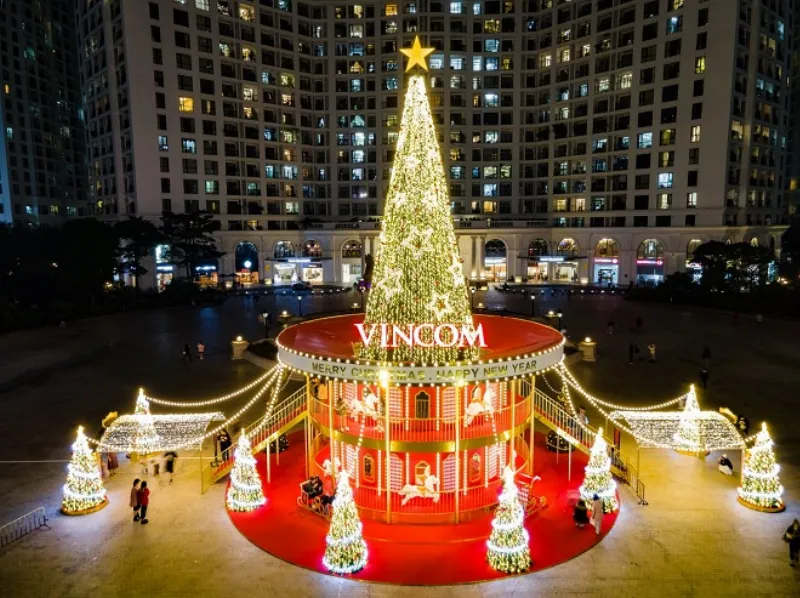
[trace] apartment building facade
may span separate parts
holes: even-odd
[[[111,217],[205,210],[214,214],[220,248],[227,253],[216,267],[222,272],[275,282],[301,280],[351,283],[361,275],[365,255],[375,252],[384,192],[389,180],[402,103],[404,61],[399,51],[418,35],[435,50],[429,61],[430,98],[440,138],[466,276],[477,278],[622,284],[655,282],[672,272],[690,269],[692,248],[710,239],[760,243],[777,249],[794,189],[790,102],[794,15],[790,0],[571,0],[397,1],[360,4],[317,0],[77,0],[92,198],[98,212]]]
[[[0,4],[0,223],[22,222],[37,225],[59,225],[65,218],[83,216],[90,213],[87,197],[88,176],[86,171],[85,142],[80,82],[76,74],[78,69],[77,40],[73,3],[69,0],[2,0]]]

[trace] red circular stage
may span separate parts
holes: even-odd
[[[507,576],[491,569],[486,561],[486,541],[489,535],[492,513],[487,511],[485,515],[457,525],[432,525],[386,524],[363,517],[363,534],[368,546],[369,554],[367,567],[350,577],[359,580],[406,585],[447,585],[499,579]],[[280,455],[280,464],[271,466],[272,482],[267,484],[264,452],[258,455],[258,466],[268,504],[250,513],[229,512],[229,516],[237,529],[254,544],[280,559],[310,570],[327,573],[322,561],[329,524],[327,520],[297,505],[299,485],[306,479],[302,433],[290,436],[290,449]],[[554,566],[573,558],[595,545],[599,540],[590,525],[579,530],[572,521],[572,505],[583,476],[588,457],[580,452],[572,453],[571,480],[567,480],[570,467],[568,454],[557,455],[546,449],[544,436],[537,433],[535,437],[534,458],[536,472],[542,479],[534,484],[534,494],[545,497],[547,505],[525,520],[531,539],[530,546],[533,572]],[[601,538],[609,532],[618,517],[617,512],[604,516]]]

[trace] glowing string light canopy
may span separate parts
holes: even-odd
[[[738,489],[739,503],[754,509],[770,512],[780,512],[786,508],[782,498],[783,488],[779,479],[780,467],[777,463],[773,449],[773,443],[768,432],[766,422],[763,421],[761,429],[756,436],[755,445],[748,451],[742,471],[742,483]]]
[[[427,328],[420,331],[418,342],[390,347],[381,342],[363,343],[359,352],[362,358],[376,361],[411,362],[419,364],[443,363],[478,357],[478,347],[447,342],[454,331],[474,330],[468,295],[451,215],[447,181],[427,95],[425,76],[413,73],[408,79],[402,116],[376,259],[372,287],[368,299],[364,321],[365,330],[395,326],[410,327],[424,324]],[[429,53],[416,39],[413,48],[404,51],[410,57],[409,69],[419,65],[424,69],[424,57]],[[440,330],[440,336],[434,339],[434,330]]]

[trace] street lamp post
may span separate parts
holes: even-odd
[[[473,312],[475,308],[475,302],[474,302],[476,290],[477,289],[473,286],[470,290],[471,294],[471,305]]]
[[[301,293],[297,295],[298,305],[298,313],[299,317],[302,317],[302,301],[303,297]]]
[[[364,308],[364,294],[365,290],[363,286],[359,286],[359,292],[361,297],[360,301],[361,303],[361,309],[363,312]]]
[[[558,318],[558,325],[559,331],[563,329],[562,325],[563,311],[559,309],[556,314]]]
[[[535,294],[531,294],[531,316],[535,318],[535,298],[536,300]]]
[[[264,322],[264,339],[268,338],[269,334],[270,318],[270,313],[265,311],[262,315]]]

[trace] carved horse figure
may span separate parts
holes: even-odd
[[[493,386],[489,385],[482,398],[481,397],[480,388],[476,387],[472,394],[471,400],[465,411],[464,425],[468,427],[477,416],[486,413],[491,413],[494,409],[494,404],[496,396]]]
[[[440,496],[439,489],[439,479],[435,476],[428,473],[425,478],[423,485],[406,484],[398,493],[405,495],[400,505],[404,505],[411,500],[418,497],[423,498],[431,498],[434,503],[438,503]]]

